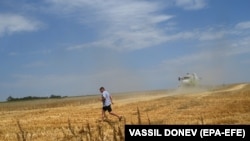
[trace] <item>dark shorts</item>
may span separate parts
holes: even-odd
[[[112,110],[111,105],[107,106],[103,106],[103,111],[106,111],[111,112]]]

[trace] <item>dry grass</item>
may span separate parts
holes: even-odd
[[[165,90],[117,94],[113,94],[114,102],[113,108],[114,112],[124,115],[124,119],[120,121],[115,117],[108,115],[109,121],[100,122],[101,116],[101,104],[98,100],[99,96],[95,96],[75,97],[62,99],[44,100],[38,100],[22,102],[18,102],[0,103],[0,140],[7,141],[87,141],[124,141],[124,134],[123,132],[125,124],[213,124],[250,124],[250,84],[232,84],[211,90],[187,91],[169,91]]]

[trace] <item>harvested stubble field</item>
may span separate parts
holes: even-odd
[[[84,140],[95,141],[103,140],[112,141],[124,141],[124,124],[155,124],[159,125],[164,124],[250,124],[250,83],[243,83],[241,84],[230,84],[207,89],[191,90],[193,89],[183,90],[165,90],[125,93],[115,94],[110,90],[114,100],[113,111],[124,116],[121,122],[115,117],[108,115],[109,121],[99,121],[101,118],[101,102],[98,100],[100,95],[76,97],[71,97],[60,99],[50,99],[16,102],[12,102],[0,103],[0,140],[5,141],[86,141]]]

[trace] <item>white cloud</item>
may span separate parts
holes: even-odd
[[[187,10],[194,10],[201,9],[205,7],[207,5],[205,0],[175,0],[176,7],[177,6]]]
[[[248,28],[250,24],[247,22],[238,23],[235,29],[229,29],[225,26],[221,26],[198,29],[192,29],[188,31],[178,31],[178,28],[168,24],[173,22],[171,20],[176,16],[174,15],[163,14],[161,11],[164,7],[160,3],[149,1],[119,1],[111,0],[107,1],[97,0],[92,1],[84,0],[60,1],[56,0],[47,1],[52,5],[52,8],[59,13],[64,12],[63,15],[78,16],[79,21],[85,24],[92,24],[89,26],[96,26],[98,29],[97,34],[98,36],[91,42],[70,46],[66,49],[69,50],[80,49],[88,47],[101,47],[108,48],[120,51],[135,50],[151,47],[172,41],[185,40],[208,41],[218,40],[217,41],[226,39],[233,35],[241,35],[243,30],[236,30],[239,29]],[[177,0],[175,2],[176,6],[191,10],[204,8],[208,3],[204,0]],[[168,32],[168,27],[175,30],[175,32]]]
[[[233,42],[230,47],[231,52],[227,54],[230,55],[239,55],[243,54],[250,53],[250,47],[249,49],[250,43],[250,36],[248,36]]]
[[[175,58],[166,60],[163,64],[167,65],[168,66],[184,66],[188,65],[195,66],[203,66],[199,64],[203,64],[205,62],[217,63],[224,60],[224,61],[229,63],[229,62],[225,60],[230,60],[230,58],[239,57],[242,55],[250,53],[250,36],[248,30],[240,30],[243,28],[247,29],[248,25],[248,22],[241,22],[235,25],[236,28],[231,28],[229,29],[225,26],[218,28],[218,27],[203,29],[196,29],[195,28],[193,32],[181,32],[177,34],[175,34],[169,37],[169,41],[171,41],[183,39],[198,39],[202,42],[198,42],[196,45],[200,50],[191,54],[182,56]],[[237,38],[234,37],[236,36]],[[194,65],[191,64],[196,64]]]
[[[247,22],[241,22],[237,24],[236,25],[235,27],[239,29],[250,29],[250,21],[245,21]]]
[[[14,56],[15,56],[20,54],[16,52],[11,52],[7,55]]]
[[[202,33],[201,34],[199,38],[199,39],[204,41],[205,40],[209,40],[222,39],[225,35],[226,33],[223,31],[206,31]]]
[[[73,0],[69,2],[65,1],[58,1],[54,0],[52,1],[47,1],[52,5],[53,11],[59,10],[58,11],[60,14],[62,11],[70,16],[73,13],[78,14],[78,18],[81,23],[87,24],[91,26],[95,26],[98,30],[98,36],[93,42],[82,45],[76,45],[73,47],[69,47],[69,49],[76,49],[83,48],[87,46],[91,47],[95,46],[111,48],[117,50],[134,50],[153,46],[164,42],[164,31],[157,25],[166,23],[175,16],[173,15],[161,14],[160,11],[164,6],[156,2],[144,1],[119,1],[113,0],[105,1],[99,0],[93,1],[77,0]],[[66,10],[60,10],[62,9],[68,9]]]
[[[16,32],[29,31],[33,31],[37,30],[41,27],[41,23],[37,21],[31,20],[23,16],[15,14],[0,14],[0,36],[6,34],[11,34]]]
[[[196,38],[196,37],[198,33],[196,32],[182,31],[184,32],[178,32],[174,34],[170,35],[166,35],[166,41],[174,41],[182,39],[192,39]]]
[[[239,48],[245,47],[250,44],[246,40],[250,33],[246,30],[242,30],[238,28],[229,28],[226,26],[216,26],[207,28],[197,29],[193,29],[189,31],[183,31],[179,32],[177,31],[171,34],[164,31],[164,29],[161,30],[157,28],[151,28],[145,25],[139,26],[133,25],[130,29],[126,30],[109,28],[109,31],[105,31],[107,32],[102,34],[107,36],[102,39],[98,40],[91,43],[75,45],[76,46],[71,46],[67,48],[69,50],[80,49],[88,47],[100,47],[111,48],[111,49],[124,51],[125,50],[136,50],[154,46],[159,44],[164,43],[172,42],[182,40],[191,40],[200,42],[204,42],[216,41],[215,43],[219,44],[220,43],[227,42],[226,46],[230,47],[237,44],[237,46],[242,45]],[[230,39],[236,36],[241,38],[239,39],[234,39],[233,43]],[[242,24],[238,23],[240,24],[236,24],[236,27]],[[239,51],[234,52],[240,52]]]
[[[249,54],[250,52],[250,47],[249,49],[250,43],[250,37],[245,37],[245,38],[238,40],[226,41],[225,43],[221,42],[223,43],[214,42],[209,44],[204,45],[202,49],[200,51],[194,52],[188,55],[184,55],[176,58],[166,60],[163,64],[167,65],[168,66],[184,66],[188,65],[195,64],[198,66],[198,64],[206,64],[207,62],[216,63],[221,59],[224,60],[221,58],[225,58],[225,60],[230,60],[226,58],[229,58],[239,56],[245,54]]]

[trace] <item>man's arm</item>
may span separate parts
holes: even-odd
[[[110,100],[112,104],[114,104],[113,101],[111,94],[110,96]]]
[[[103,101],[104,103],[105,99],[105,98],[102,94],[101,101]]]

